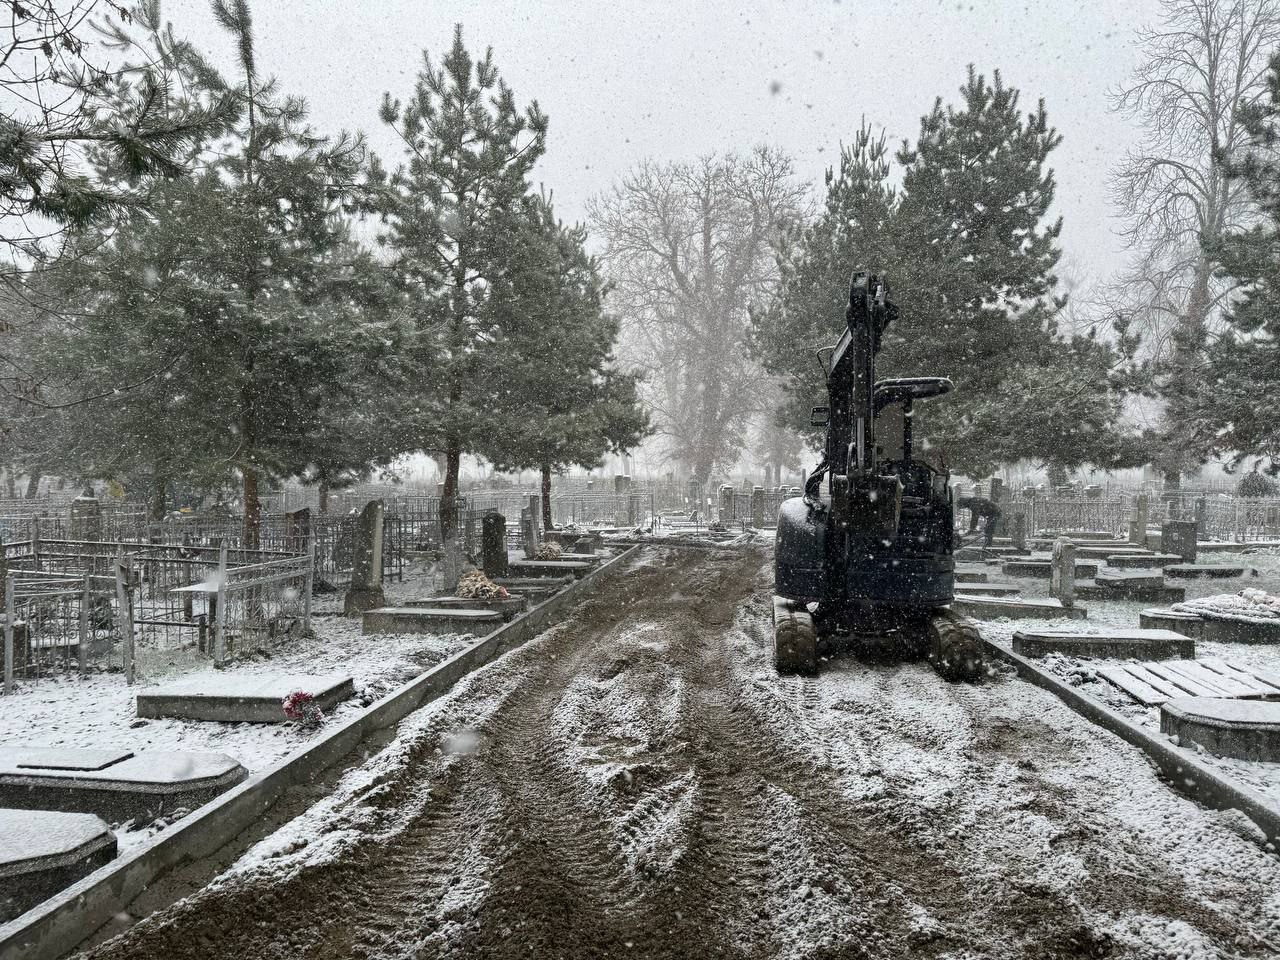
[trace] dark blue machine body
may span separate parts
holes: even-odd
[[[938,531],[931,536],[905,516],[898,537],[887,546],[881,543],[849,557],[844,571],[845,585],[826,584],[824,571],[825,539],[829,510],[815,508],[801,496],[783,502],[778,517],[775,562],[775,594],[801,602],[818,602],[837,594],[847,602],[875,607],[914,609],[943,607],[953,601],[954,563],[950,553],[951,510],[931,524]]]

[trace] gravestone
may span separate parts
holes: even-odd
[[[1024,512],[1018,511],[1013,514],[1009,522],[1009,533],[1013,546],[1020,551],[1026,550],[1026,516]]]
[[[1184,563],[1195,563],[1197,555],[1197,523],[1193,520],[1167,520],[1161,526],[1161,547],[1162,552],[1179,556]]]
[[[439,571],[443,592],[450,595],[456,590],[463,571],[465,552],[461,529],[456,526],[443,543]]]
[[[299,548],[304,552],[312,531],[312,518],[310,506],[286,513],[286,538],[302,546]],[[295,545],[292,549],[299,549]]]
[[[526,559],[533,559],[537,554],[539,547],[539,540],[537,527],[530,508],[526,506],[521,511],[521,535]]]
[[[78,497],[72,501],[70,511],[70,536],[72,540],[85,541],[102,541],[102,512],[100,502],[90,486]]]
[[[616,495],[625,495],[630,493],[631,478],[626,475],[620,474],[615,476],[614,481],[614,491]]]
[[[354,616],[362,614],[366,610],[385,605],[385,597],[383,589],[383,535],[384,505],[381,499],[368,502],[359,516],[356,526],[351,584],[344,601],[344,616]]]
[[[1145,494],[1140,494],[1135,499],[1133,516],[1130,520],[1128,538],[1130,543],[1142,546],[1146,545],[1147,528],[1149,517],[1149,497]]]
[[[1074,605],[1075,585],[1075,544],[1060,537],[1053,546],[1050,569],[1050,595],[1060,601],[1063,606],[1069,608]]]
[[[752,491],[750,500],[751,506],[752,524],[758,529],[763,529],[765,517],[765,489],[761,486],[755,486]]]
[[[503,515],[496,513],[488,513],[482,517],[481,545],[482,565],[485,574],[491,579],[508,576],[508,559],[506,545],[506,521]]]
[[[690,478],[687,482],[687,499],[692,509],[697,510],[701,510],[703,506],[702,501],[702,486],[696,478]]]
[[[1201,496],[1196,499],[1194,503],[1194,518],[1196,525],[1196,531],[1197,539],[1203,539],[1205,535],[1205,525],[1207,514],[1207,501],[1205,497]]]
[[[735,490],[733,486],[728,484],[723,484],[719,490],[718,513],[718,519],[722,523],[734,518],[734,510]]]
[[[1083,491],[1085,499],[1097,500],[1102,498],[1103,489],[1100,484],[1090,484],[1085,486]]]

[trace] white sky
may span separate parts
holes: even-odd
[[[954,101],[970,61],[984,74],[998,68],[1007,83],[1020,89],[1028,111],[1041,96],[1064,141],[1053,157],[1068,261],[1095,281],[1113,273],[1124,253],[1108,198],[1107,173],[1134,139],[1136,130],[1108,110],[1107,91],[1128,77],[1137,58],[1133,32],[1157,16],[1157,0],[1079,0],[936,2],[929,0],[774,0],[768,3],[657,0],[480,2],[425,0],[256,0],[253,4],[260,71],[278,76],[285,91],[307,97],[318,130],[362,129],[384,161],[396,161],[395,144],[376,116],[384,90],[403,99],[409,94],[425,48],[437,58],[449,45],[454,22],[462,22],[468,47],[493,46],[496,64],[522,104],[535,97],[551,118],[549,141],[537,178],[552,191],[562,218],[581,219],[586,202],[644,157],[679,160],[768,142],[791,153],[800,175],[817,183],[865,115],[897,141],[917,134],[919,119],[939,94]],[[166,0],[162,9],[178,30],[229,67],[233,45],[215,28],[206,0]]]

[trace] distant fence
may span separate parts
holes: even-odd
[[[1280,498],[1245,498],[1221,495],[1213,496],[1187,494],[1164,498],[1148,497],[1147,516],[1149,526],[1157,527],[1166,520],[1196,520],[1200,525],[1200,538],[1212,540],[1246,542],[1280,540]],[[1001,501],[1001,509],[1006,517],[1021,513],[1026,516],[1026,529],[1029,534],[1064,531],[1097,531],[1127,537],[1130,522],[1137,513],[1137,494],[1111,497],[1080,498],[1015,497]]]

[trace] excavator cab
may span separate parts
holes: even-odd
[[[954,583],[952,501],[948,473],[916,454],[913,432],[916,402],[946,395],[954,388],[949,378],[925,377],[875,381],[875,360],[885,328],[898,316],[884,277],[861,272],[853,276],[846,315],[847,329],[829,354],[827,407],[815,409],[827,429],[824,459],[805,484],[804,495],[784,501],[779,512],[775,561],[775,662],[780,672],[816,671],[820,643],[834,636],[918,629],[924,633],[948,618]]]

